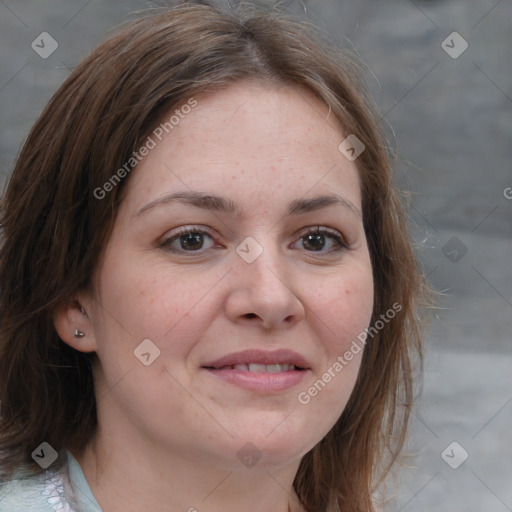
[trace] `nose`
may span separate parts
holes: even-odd
[[[290,327],[305,317],[305,308],[298,295],[297,278],[292,267],[286,264],[285,256],[279,253],[277,249],[271,249],[269,244],[258,257],[250,263],[237,256],[235,266],[231,275],[231,288],[226,304],[226,313],[229,319],[234,323],[260,326],[267,329],[281,329]]]

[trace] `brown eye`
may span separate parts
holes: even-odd
[[[300,240],[302,241],[302,247],[311,252],[329,253],[338,251],[348,248],[342,236],[336,231],[325,228],[321,229],[319,227],[314,230],[311,230],[302,236]],[[324,250],[326,246],[328,250]]]
[[[202,233],[190,233],[185,235],[181,235],[178,239],[181,247],[186,250],[197,250],[202,248],[204,242]]]
[[[326,243],[326,237],[321,234],[307,234],[303,239],[303,245],[306,249],[315,251],[322,250]]]
[[[202,230],[194,228],[185,228],[180,230],[177,234],[166,239],[160,246],[172,252],[200,252],[204,247],[206,238],[213,239],[209,234]]]

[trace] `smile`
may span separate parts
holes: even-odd
[[[214,377],[232,385],[251,391],[264,394],[278,393],[294,387],[301,383],[309,372],[310,366],[306,359],[299,354],[288,350],[280,350],[269,352],[258,350],[247,350],[241,352],[233,353],[206,364],[201,367]]]
[[[279,373],[297,370],[298,369],[295,365],[291,364],[267,364],[269,365],[254,363],[247,364],[238,364],[230,366],[226,366],[218,369],[223,370],[237,370],[254,373],[270,373],[274,374]]]

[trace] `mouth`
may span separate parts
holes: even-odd
[[[247,364],[237,364],[228,366],[224,366],[219,368],[210,367],[209,369],[218,370],[236,370],[253,373],[273,373],[271,374],[286,372],[290,371],[303,370],[303,368],[296,367],[295,365],[286,363],[282,364],[277,363],[275,364],[267,364],[249,363]]]
[[[269,352],[258,350],[247,350],[228,355],[203,365],[202,368],[218,379],[244,389],[261,393],[279,393],[300,384],[311,367],[304,357],[292,351],[286,350],[280,350]]]

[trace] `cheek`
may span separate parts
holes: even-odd
[[[224,274],[208,272],[201,273],[192,269],[182,269],[178,272],[160,264],[151,263],[134,265],[127,257],[121,266],[104,266],[101,301],[107,314],[102,315],[103,319],[98,335],[99,346],[98,354],[108,372],[107,378],[110,384],[128,371],[147,371],[133,355],[143,340],[149,339],[158,348],[159,356],[151,366],[153,371],[160,370],[153,380],[144,384],[152,388],[174,385],[169,375],[174,375],[181,383],[189,380],[188,365],[183,365],[198,342],[203,336],[216,314],[215,286]],[[140,381],[145,382],[146,376]]]
[[[325,358],[322,366],[316,369],[314,377],[308,386],[301,389],[297,397],[299,405],[316,425],[316,431],[326,434],[342,414],[356,381],[364,349],[364,344],[359,337],[369,325],[373,309],[373,280],[370,266],[363,266],[360,272],[354,272],[349,279],[340,279],[338,286],[330,285],[322,295],[316,299],[319,324],[324,335],[322,342]]]
[[[343,280],[339,286],[329,288],[320,301],[318,309],[321,317],[332,336],[329,336],[330,342],[327,350],[332,354],[334,352],[338,353],[347,349],[356,338],[369,324],[373,309],[373,281],[371,271],[368,267],[361,272],[355,273],[349,278]]]
[[[179,329],[182,323],[187,320],[191,312],[204,294],[204,290],[208,288],[208,283],[199,276],[189,276],[187,271],[176,272],[157,264],[138,261],[131,261],[127,257],[122,264],[115,266],[106,264],[101,276],[101,299],[107,311],[112,313],[112,318],[122,327],[136,337],[152,337],[156,340],[161,340],[175,330]]]

